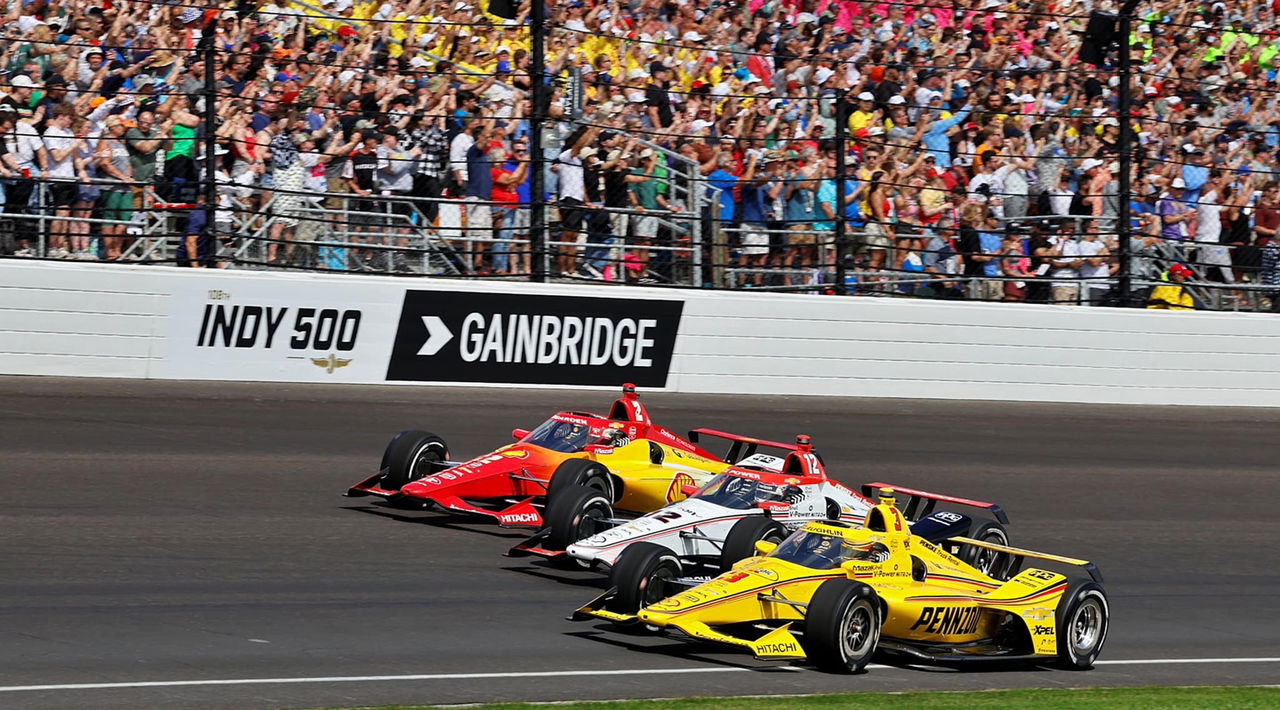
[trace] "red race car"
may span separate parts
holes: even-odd
[[[399,433],[386,448],[379,471],[346,491],[348,496],[378,496],[395,505],[456,511],[490,517],[503,526],[542,528],[545,505],[559,491],[584,485],[605,492],[619,510],[646,514],[682,497],[687,485],[697,486],[742,458],[779,459],[756,451],[761,447],[791,449],[795,447],[704,429],[694,430],[688,439],[652,422],[633,385],[627,384],[607,415],[569,411],[557,413],[531,431],[518,428],[512,432],[516,442],[465,462],[450,461],[449,447],[440,436],[415,429]],[[724,457],[715,455],[696,443],[702,436],[723,439],[732,444]]]

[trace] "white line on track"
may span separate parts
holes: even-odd
[[[163,687],[330,683],[414,681],[524,678],[687,674],[737,672],[758,672],[757,668],[731,667],[715,667],[544,671],[474,673],[409,674],[405,675],[260,678],[187,680],[0,686],[0,692],[95,690]],[[1192,658],[1100,660],[1095,665],[1229,664],[1234,663],[1280,663],[1280,657],[1255,657],[1251,658]],[[770,670],[801,671],[802,669],[790,666],[773,666]],[[889,669],[895,667],[872,664],[869,668]]]

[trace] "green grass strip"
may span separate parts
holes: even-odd
[[[1142,688],[1041,689],[957,692],[862,693],[798,696],[603,701],[544,704],[534,703],[506,703],[465,706],[474,710],[967,710],[1026,708],[1038,710],[1201,710],[1273,710],[1280,707],[1280,687],[1146,687]],[[396,706],[380,710],[428,710],[442,706]]]

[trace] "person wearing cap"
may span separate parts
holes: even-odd
[[[32,96],[36,84],[27,74],[21,73],[12,76],[8,81],[8,86],[4,88],[4,95],[0,100],[0,106],[9,107],[20,118],[29,118],[33,115]]]
[[[649,246],[657,239],[659,232],[658,213],[671,211],[671,206],[660,190],[658,171],[659,154],[647,146],[637,153],[637,165],[626,178],[629,188],[630,207],[643,213],[633,219],[634,247],[623,251],[624,263],[631,265],[629,270],[641,279],[645,279],[652,256]]]
[[[1205,151],[1196,145],[1189,145],[1184,148],[1184,163],[1181,167],[1181,176],[1185,185],[1183,199],[1190,204],[1194,204],[1200,199],[1201,191],[1209,177],[1209,158]]]
[[[1051,238],[1052,245],[1045,255],[1050,267],[1049,276],[1054,279],[1051,283],[1049,302],[1062,305],[1078,305],[1080,298],[1080,289],[1079,272],[1082,266],[1081,251],[1076,236],[1077,223],[1073,220],[1066,220],[1059,227],[1058,234]]]
[[[109,116],[105,123],[105,134],[99,141],[94,157],[99,174],[116,182],[103,185],[99,203],[101,218],[114,222],[101,227],[105,259],[118,260],[127,246],[125,239],[126,224],[132,217],[132,196],[129,187],[133,180],[129,153],[124,137],[127,130],[122,119],[117,116]]]
[[[1193,274],[1192,270],[1184,264],[1174,263],[1165,273],[1162,277],[1163,283],[1154,287],[1147,300],[1147,309],[1164,310],[1196,310],[1195,300],[1184,285]]]
[[[1185,185],[1183,178],[1179,176],[1171,181],[1167,190],[1161,194],[1157,203],[1156,212],[1160,216],[1162,225],[1161,236],[1166,240],[1173,242],[1174,246],[1188,238],[1189,234],[1188,228],[1195,216],[1195,211],[1184,201],[1183,192]]]
[[[650,72],[650,79],[644,90],[646,115],[651,126],[664,129],[669,128],[674,120],[674,114],[670,97],[668,92],[671,78],[671,70],[663,64],[655,62],[652,66]]]
[[[848,129],[850,135],[856,134],[859,130],[869,127],[876,119],[875,95],[868,91],[863,91],[856,95],[857,104],[855,109],[851,112],[848,121]]]

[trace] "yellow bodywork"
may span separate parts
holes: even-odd
[[[585,457],[603,465],[622,482],[620,498],[614,503],[617,509],[635,512],[651,512],[686,497],[682,488],[688,485],[699,487],[731,466],[726,462],[701,456],[656,442],[641,439],[606,451],[588,452]],[[662,463],[651,463],[651,444],[663,449]]]
[[[579,609],[580,613],[621,622],[632,621],[679,631],[691,637],[747,647],[761,659],[805,659],[803,645],[790,628],[797,623],[803,628],[807,606],[817,590],[827,580],[844,577],[871,585],[883,603],[881,640],[900,640],[911,643],[966,644],[992,639],[1008,615],[1025,622],[1034,655],[1057,655],[1056,608],[1067,586],[1065,575],[1040,569],[1028,569],[1005,583],[987,576],[940,547],[903,529],[893,530],[895,518],[887,516],[889,531],[876,531],[817,522],[805,524],[803,531],[834,536],[857,546],[882,545],[889,550],[883,561],[848,561],[830,569],[816,569],[771,556],[749,557],[714,579],[645,607],[635,617],[605,610],[606,595]],[[774,629],[758,639],[740,638],[721,632],[716,628],[740,623],[762,623]],[[1050,557],[977,542],[981,546],[1072,563],[1081,561]]]

